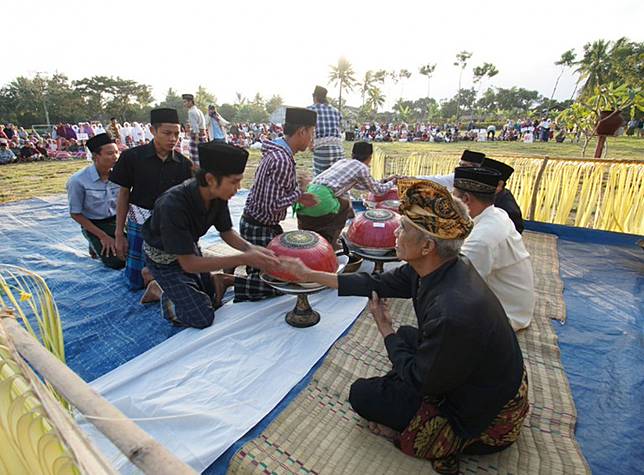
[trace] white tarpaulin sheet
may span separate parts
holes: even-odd
[[[314,327],[299,329],[289,326],[284,319],[285,313],[294,308],[295,296],[284,296],[259,302],[229,303],[217,311],[214,325],[204,330],[187,329],[94,381],[92,387],[181,459],[198,471],[203,471],[237,440],[269,413],[290,390],[300,381],[365,307],[367,299],[358,297],[338,298],[336,290],[327,290],[309,297],[312,307],[321,314],[321,322]],[[136,469],[86,421],[82,426],[122,473],[129,473]]]

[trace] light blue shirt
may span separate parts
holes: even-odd
[[[70,213],[75,214],[81,214],[91,220],[105,219],[116,215],[116,205],[120,186],[109,181],[102,181],[94,164],[76,173],[67,181],[67,189]]]
[[[287,142],[283,137],[280,137],[275,140],[274,139],[274,143],[279,145],[288,150],[292,153],[292,149],[291,148]]]
[[[209,121],[210,129],[210,135],[213,140],[223,140],[226,138],[224,133],[219,123],[215,117],[210,116],[210,123]]]

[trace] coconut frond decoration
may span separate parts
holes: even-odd
[[[81,473],[74,457],[63,442],[43,406],[31,383],[29,376],[24,373],[29,369],[21,367],[12,351],[4,333],[0,332],[0,448],[0,473],[59,474],[77,474]]]
[[[65,354],[62,327],[59,312],[52,294],[44,279],[36,273],[20,267],[0,263],[0,309],[11,309],[29,333],[42,343],[44,347],[52,353],[59,360],[65,364]],[[66,409],[71,410],[68,402],[49,385],[48,386],[54,395]]]

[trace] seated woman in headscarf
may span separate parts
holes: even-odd
[[[396,254],[405,264],[393,270],[378,274],[359,273],[339,275],[313,271],[305,267],[300,260],[281,258],[283,268],[303,281],[314,282],[338,289],[338,296],[371,296],[369,307],[384,341],[393,370],[382,376],[357,380],[351,386],[349,400],[354,410],[368,421],[371,430],[390,439],[406,454],[430,460],[437,473],[457,474],[460,454],[485,454],[502,450],[517,440],[522,423],[528,412],[527,378],[519,345],[501,304],[471,264],[459,255],[460,248],[473,226],[465,205],[449,193],[445,187],[429,181],[414,183],[405,191],[400,184],[402,222],[396,233]],[[403,326],[394,331],[391,317],[383,299],[390,297],[412,299],[419,327]]]

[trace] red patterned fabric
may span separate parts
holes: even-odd
[[[423,401],[419,410],[408,426],[400,435],[396,443],[401,450],[408,455],[431,460],[434,468],[438,473],[458,473],[458,455],[476,447],[476,452],[489,453],[503,449],[510,445],[518,439],[522,424],[529,410],[527,373],[524,371],[522,382],[515,397],[506,404],[485,431],[478,438],[466,439],[462,438],[455,434],[448,420],[440,415],[438,407],[428,402]]]

